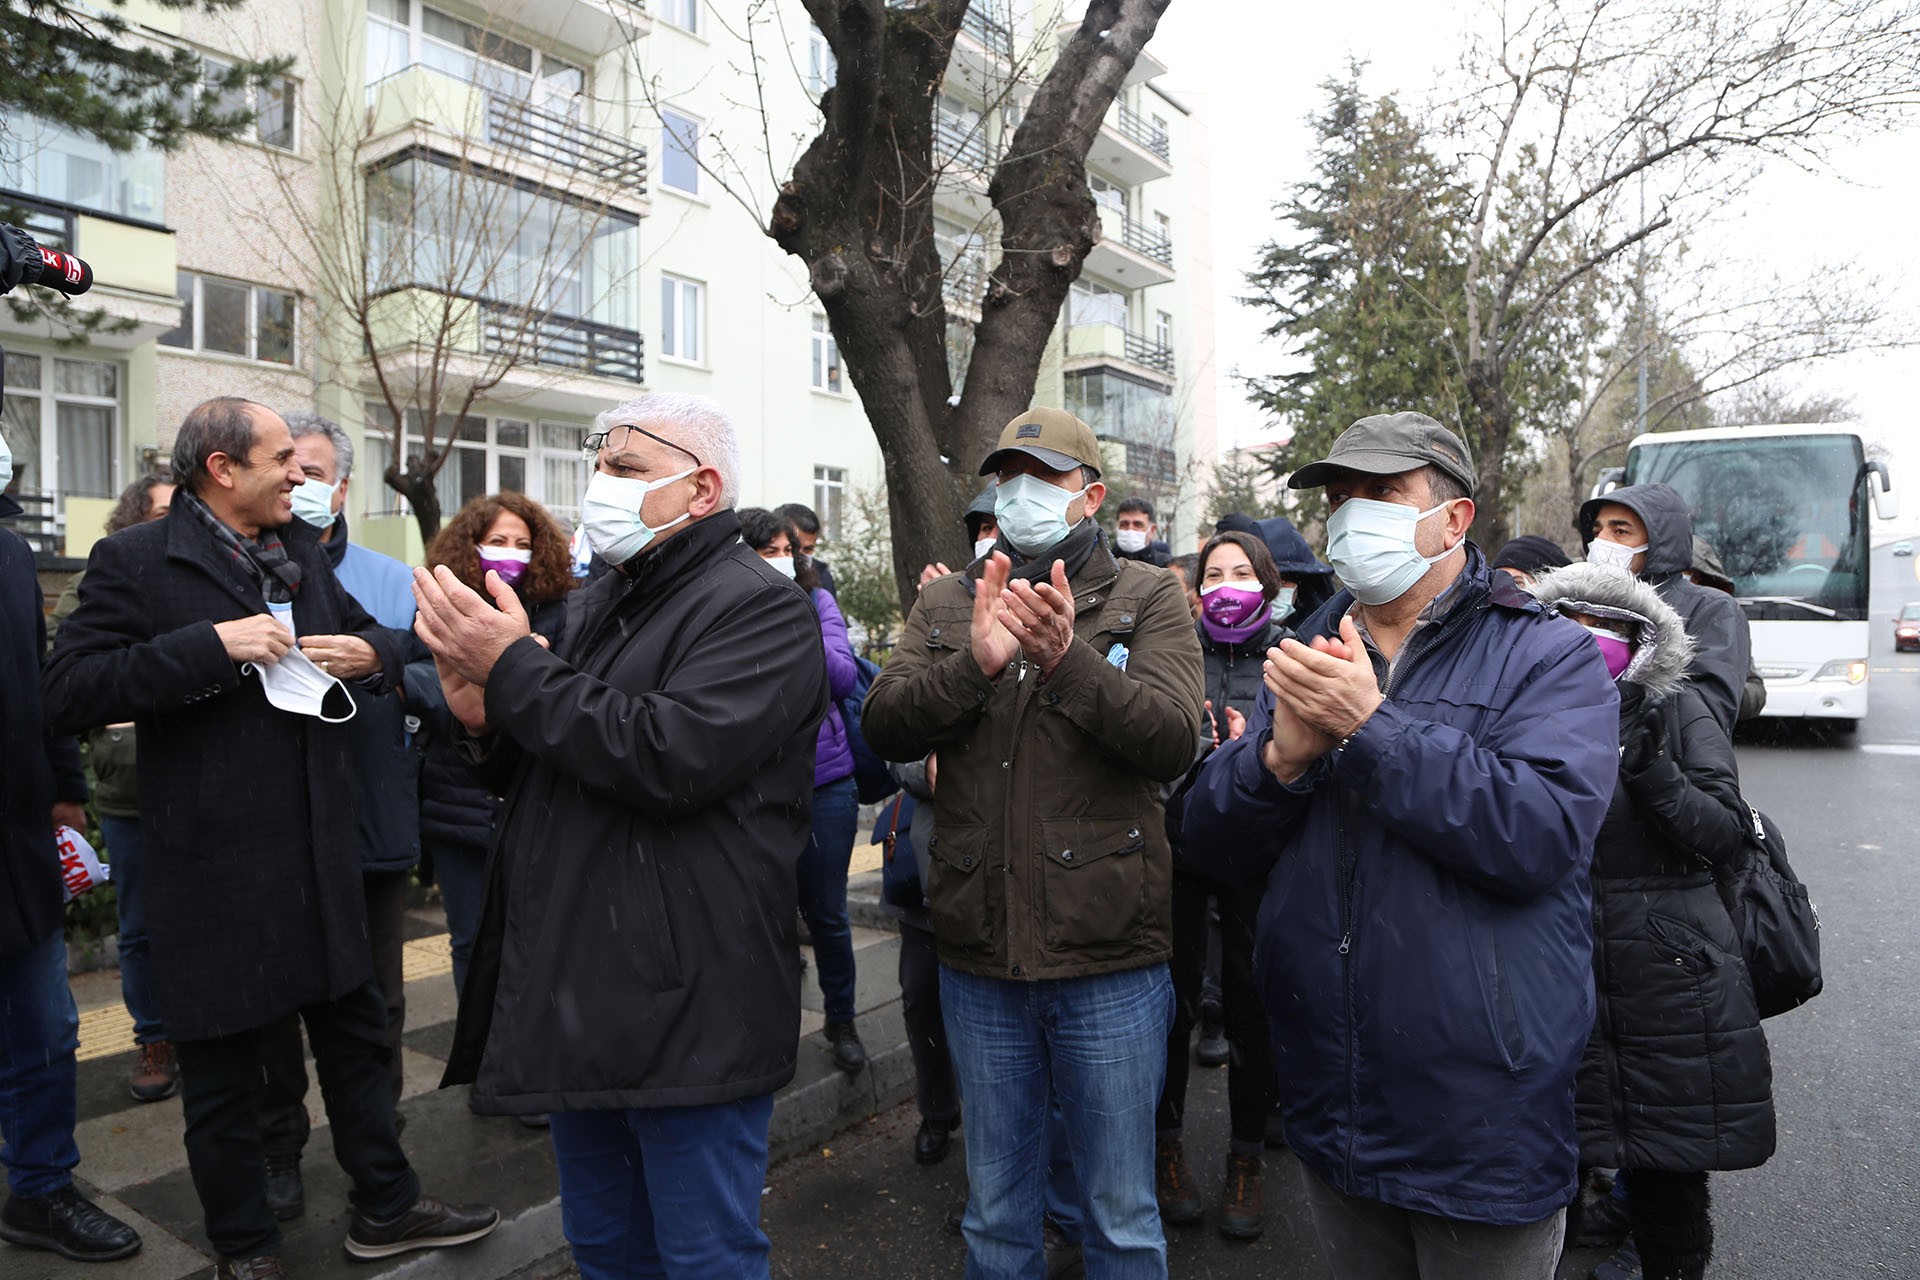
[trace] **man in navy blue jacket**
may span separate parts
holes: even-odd
[[[1264,693],[1244,736],[1213,754],[1184,807],[1185,847],[1215,875],[1267,881],[1259,922],[1260,983],[1271,1027],[1290,1143],[1306,1167],[1315,1226],[1335,1277],[1551,1279],[1576,1181],[1574,1075],[1593,1022],[1588,864],[1617,770],[1617,696],[1594,641],[1576,624],[1549,615],[1467,542],[1475,472],[1460,438],[1423,414],[1365,417],[1337,439],[1328,458],[1293,473],[1292,488],[1325,486],[1330,507],[1328,558],[1346,585],[1288,641],[1267,656]]]

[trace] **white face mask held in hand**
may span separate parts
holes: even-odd
[[[343,683],[320,668],[298,647],[289,650],[275,665],[244,663],[241,668],[243,674],[250,671],[258,673],[269,702],[277,708],[294,714],[311,716],[331,724],[343,723],[354,718],[357,708]]]

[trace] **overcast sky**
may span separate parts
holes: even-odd
[[[1369,62],[1364,85],[1370,93],[1394,93],[1410,104],[1422,101],[1456,61],[1472,6],[1453,0],[1350,0],[1334,5],[1282,5],[1269,0],[1173,0],[1150,47],[1168,65],[1167,88],[1202,101],[1212,138],[1222,441],[1259,436],[1261,420],[1230,376],[1235,368],[1254,372],[1274,367],[1279,355],[1261,339],[1262,315],[1234,301],[1258,247],[1275,229],[1270,206],[1308,173],[1311,138],[1305,118],[1322,103],[1321,82],[1343,73],[1350,57]],[[1899,289],[1910,308],[1920,304],[1920,248],[1915,211],[1920,208],[1920,132],[1851,148],[1837,159],[1847,183],[1781,170],[1765,177],[1732,229],[1734,256],[1770,258],[1785,275],[1837,256],[1859,259]],[[1896,459],[1920,469],[1920,414],[1920,351],[1911,350],[1813,366],[1794,377],[1804,388],[1851,395],[1863,421],[1894,450]],[[1909,478],[1896,466],[1896,482],[1915,516],[1920,518],[1920,471]]]

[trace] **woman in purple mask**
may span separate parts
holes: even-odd
[[[423,863],[430,863],[441,890],[449,927],[456,988],[463,985],[484,895],[484,869],[487,846],[498,804],[450,741],[452,726],[431,660],[409,663],[406,680],[407,708],[423,722],[415,744],[422,750],[421,827]],[[491,600],[483,579],[490,570],[515,589],[530,618],[533,631],[557,647],[563,626],[565,597],[576,585],[569,558],[569,535],[538,501],[510,491],[470,499],[440,530],[426,555],[426,566],[446,565],[462,583]]]
[[[1229,1045],[1228,1076],[1231,1141],[1216,1227],[1228,1238],[1251,1240],[1263,1229],[1262,1161],[1267,1128],[1277,1089],[1266,1022],[1253,984],[1252,951],[1260,887],[1221,885],[1188,871],[1178,834],[1174,832],[1173,951],[1170,967],[1177,1000],[1168,1045],[1168,1066],[1156,1120],[1156,1189],[1163,1218],[1176,1226],[1197,1222],[1205,1215],[1202,1197],[1184,1158],[1182,1131],[1191,1035],[1199,1015],[1207,947],[1207,904],[1210,897],[1219,902],[1222,1004]],[[1276,620],[1276,601],[1290,604],[1298,582],[1281,574],[1265,542],[1252,532],[1228,531],[1216,534],[1200,552],[1196,569],[1201,615],[1196,625],[1204,654],[1207,721],[1201,726],[1200,759],[1224,742],[1240,736],[1262,688],[1262,666],[1267,650],[1295,633]]]
[[[1752,1168],[1766,1161],[1776,1146],[1768,1048],[1732,922],[1715,886],[1712,873],[1744,850],[1750,818],[1741,796],[1733,747],[1701,696],[1684,678],[1694,646],[1679,615],[1644,582],[1598,566],[1577,563],[1537,578],[1529,590],[1590,634],[1620,693],[1620,768],[1611,806],[1595,842],[1591,868],[1597,1019],[1576,1080],[1576,1109],[1582,1166],[1620,1170],[1625,1197],[1581,1203],[1568,1234],[1600,1241],[1608,1217],[1627,1230],[1622,1252],[1602,1268],[1662,1280],[1700,1280],[1712,1253],[1707,1171]]]

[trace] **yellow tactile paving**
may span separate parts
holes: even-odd
[[[83,1012],[79,1019],[80,1044],[76,1057],[84,1061],[130,1051],[133,1047],[133,1022],[123,1005],[115,1003]],[[443,933],[407,942],[403,949],[403,979],[409,983],[451,972],[450,937]]]

